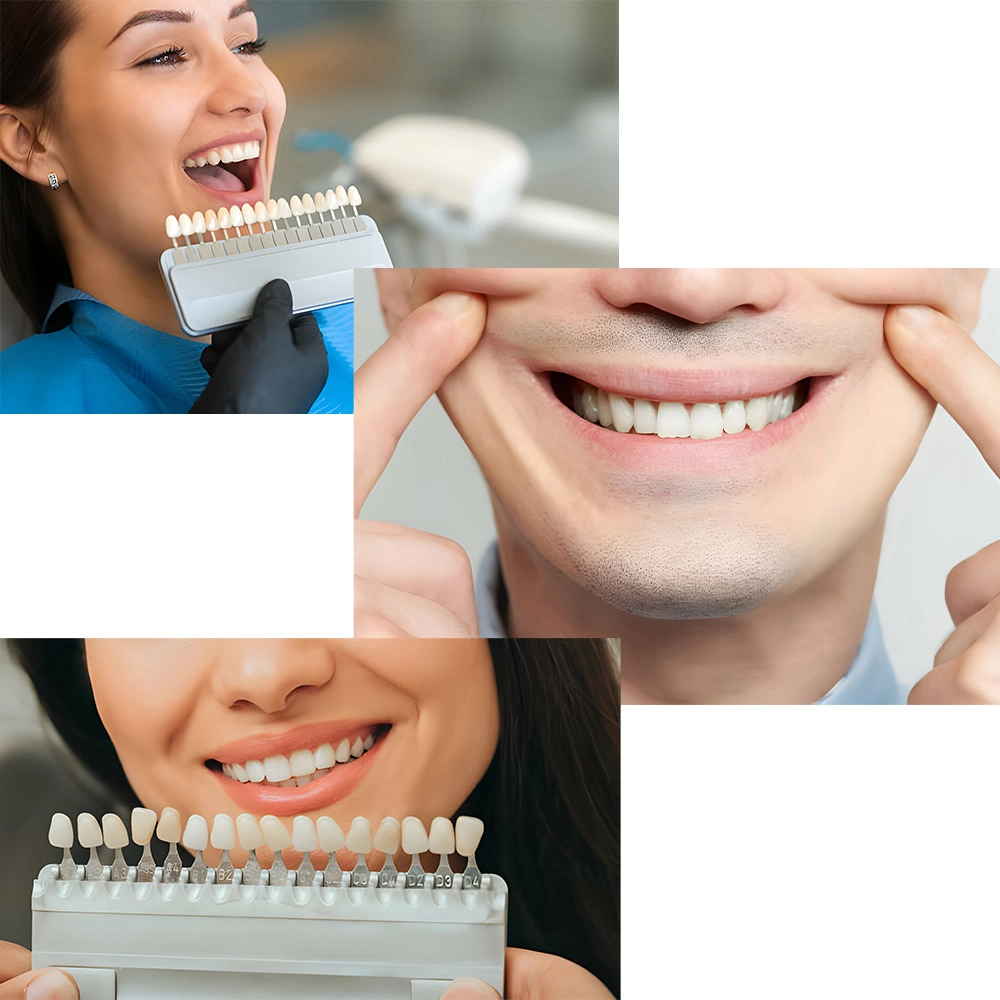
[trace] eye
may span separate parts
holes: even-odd
[[[243,43],[232,50],[235,54],[250,56],[258,55],[263,50],[267,43],[266,39],[259,38]]]
[[[177,47],[173,47],[137,64],[141,66],[164,66],[177,65],[187,56],[183,49]]]

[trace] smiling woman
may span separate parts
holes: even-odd
[[[140,0],[4,2],[0,70],[0,154],[2,177],[2,261],[4,278],[40,333],[3,352],[3,409],[24,412],[182,412],[190,410],[210,381],[241,380],[257,397],[277,409],[267,372],[279,364],[293,384],[276,396],[289,411],[340,412],[351,409],[351,363],[330,346],[352,316],[328,311],[295,317],[282,297],[259,303],[253,320],[262,336],[214,345],[211,356],[201,357],[205,344],[185,336],[159,269],[166,217],[215,211],[222,204],[254,205],[268,201],[286,103],[282,86],[263,61],[255,16],[249,4],[220,0],[152,8]],[[263,345],[248,359],[250,339]]]
[[[292,829],[294,816],[331,817],[346,831],[356,815],[370,819],[373,829],[384,817],[418,817],[428,828],[435,816],[471,815],[483,819],[487,831],[476,854],[479,867],[500,874],[509,886],[509,945],[560,957],[568,980],[548,981],[546,997],[607,996],[593,976],[617,993],[619,973],[619,722],[617,672],[609,644],[602,641],[360,640],[101,640],[10,640],[10,646],[28,674],[42,706],[72,752],[109,788],[122,805],[178,809],[182,825],[192,816],[272,815]],[[523,969],[523,954],[510,953],[507,977]],[[274,855],[262,846],[257,856],[266,867]],[[289,849],[283,856],[291,868],[302,859]],[[246,863],[246,851],[232,851],[234,865]],[[508,980],[508,996],[525,996]],[[408,862],[400,852],[395,864],[402,872]],[[207,862],[218,864],[217,852],[205,851]],[[382,856],[367,856],[377,869]]]

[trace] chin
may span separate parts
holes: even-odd
[[[752,546],[743,532],[727,538],[717,533],[683,539],[631,537],[626,544],[618,537],[609,538],[602,547],[575,554],[568,574],[589,593],[622,612],[644,618],[664,620],[712,619],[734,616],[758,609],[785,591],[795,575],[795,559],[784,543],[769,535],[757,537]]]

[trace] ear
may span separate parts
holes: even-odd
[[[66,179],[66,172],[60,159],[53,149],[46,146],[39,136],[39,119],[37,113],[18,109],[0,103],[0,158],[19,174],[34,182],[48,187],[48,174],[54,173],[62,180]]]
[[[410,292],[417,273],[416,269],[398,268],[376,268],[375,273],[383,315],[387,331],[391,335],[399,324],[416,308],[411,302]]]

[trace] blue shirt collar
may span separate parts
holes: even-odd
[[[853,663],[846,673],[837,683],[817,704],[865,705],[878,704],[904,704],[906,692],[900,687],[888,658],[876,608],[873,602],[860,647]],[[480,636],[486,638],[507,638],[506,627],[499,610],[499,598],[503,583],[497,545],[495,541],[486,552],[479,566],[476,578],[476,603],[479,620]]]

